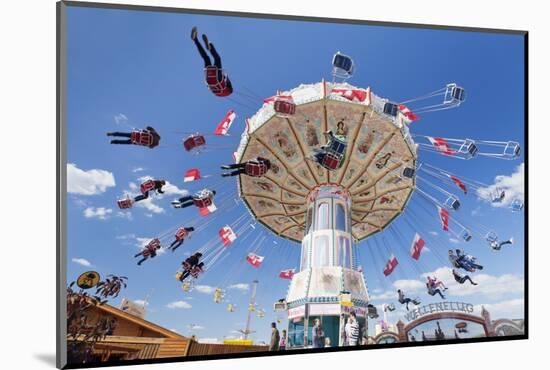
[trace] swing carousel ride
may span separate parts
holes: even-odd
[[[400,215],[411,214],[403,220],[416,232],[410,254],[417,261],[425,241],[435,247],[440,244],[418,223],[419,211],[438,221],[444,231],[466,243],[475,237],[486,241],[495,251],[502,246],[495,230],[480,224],[468,225],[460,218],[461,196],[472,193],[489,202],[506,202],[515,213],[523,210],[523,199],[507,200],[505,190],[497,189],[489,194],[480,194],[488,185],[426,163],[422,152],[434,152],[450,158],[473,160],[478,157],[513,160],[521,156],[520,143],[513,141],[506,142],[435,137],[414,134],[414,123],[427,113],[460,107],[466,100],[466,89],[455,83],[449,83],[437,90],[406,101],[398,102],[376,95],[373,89],[355,86],[347,82],[354,74],[353,58],[337,52],[332,60],[332,80],[302,85],[262,100],[252,89],[237,87],[232,96],[218,93],[223,84],[214,78],[228,79],[225,72],[207,75],[207,85],[212,92],[253,113],[245,122],[245,129],[233,155],[233,163],[221,168],[236,171],[220,179],[197,168],[185,168],[184,181],[190,184],[198,183],[202,190],[192,196],[172,202],[176,208],[197,207],[200,213],[156,236],[140,255],[145,259],[153,257],[172,240],[192,252],[176,275],[184,292],[190,292],[203,276],[221,266],[220,262],[229,254],[242,254],[242,264],[225,268],[213,298],[214,303],[225,303],[228,313],[239,311],[227,288],[244,268],[257,268],[268,263],[276,242],[285,243],[289,249],[301,244],[301,261],[288,260],[290,254],[278,245],[279,263],[285,264],[277,277],[290,280],[287,296],[274,304],[274,312],[288,320],[289,339],[300,328],[302,335],[293,337],[288,346],[301,347],[309,345],[307,334],[313,323],[310,318],[323,316],[323,326],[333,345],[343,345],[340,333],[348,316],[353,312],[365,328],[369,317],[377,317],[376,310],[370,303],[358,249],[364,240],[378,233],[393,238],[395,242],[377,241],[371,246],[383,257],[369,259],[365,269],[378,271],[387,278],[399,264],[391,248],[408,248],[409,242],[392,224]],[[211,144],[209,134],[195,132],[182,139],[184,150],[194,155],[219,148]],[[235,110],[230,110],[217,126],[212,136],[224,139],[238,116]],[[131,209],[133,204],[157,189],[152,178],[140,189],[144,195],[134,200],[128,196],[118,201],[121,209]],[[214,224],[217,229],[212,239],[201,246],[193,245],[192,235],[210,229]],[[253,298],[248,305],[248,324],[254,311],[259,318],[265,317],[266,309],[258,306]],[[240,215],[229,224],[215,225],[219,215],[240,210]],[[237,187],[225,186],[234,176]],[[269,280],[277,276],[259,275],[260,280]],[[247,324],[245,336],[253,332]],[[270,231],[273,243],[267,243]],[[414,197],[417,207],[410,207]],[[142,129],[139,137],[147,136]]]

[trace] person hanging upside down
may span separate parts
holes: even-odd
[[[491,242],[490,245],[490,246],[492,249],[497,251],[501,249],[502,247],[503,246],[508,244],[512,245],[514,242],[514,240],[515,239],[511,238],[508,240],[500,242],[496,240]]]
[[[181,246],[185,239],[194,229],[193,227],[179,227],[175,234],[175,239],[171,244],[169,248],[173,252],[179,247]]]
[[[185,208],[194,205],[200,208],[206,207],[212,204],[212,200],[216,193],[215,190],[204,189],[192,195],[185,196],[171,202],[174,208]]]
[[[115,139],[111,140],[110,144],[130,144],[144,146],[151,148],[158,146],[160,141],[160,136],[154,128],[150,126],[147,126],[146,129],[140,130],[135,130],[131,133],[121,132],[111,132],[107,133],[107,136],[123,137],[128,138],[124,140],[120,139]]]
[[[197,27],[192,27],[191,38],[195,44],[200,55],[204,61],[206,82],[209,88],[215,95],[220,97],[229,96],[233,91],[232,83],[227,75],[223,72],[221,59],[217,51],[212,43],[210,43],[206,35],[204,33],[202,36],[206,49],[210,51],[214,60],[213,65],[210,58],[198,40],[198,36]]]
[[[458,284],[463,284],[467,281],[468,281],[473,285],[477,285],[470,277],[469,275],[461,275],[456,269],[452,269],[453,276],[456,282],[460,283]]]
[[[236,176],[241,174],[245,174],[252,177],[260,177],[267,173],[271,167],[271,162],[267,159],[262,157],[258,157],[254,160],[250,160],[243,163],[234,164],[226,165],[221,166],[221,168],[227,170],[231,169],[235,170],[228,173],[222,173],[222,177],[232,176]]]
[[[190,274],[193,268],[198,265],[201,257],[202,257],[202,253],[198,252],[197,252],[182,262],[182,267],[183,271],[179,278],[179,279],[182,283]]]
[[[407,297],[405,297],[404,292],[400,289],[397,290],[398,296],[398,302],[402,304],[405,304],[406,306],[407,311],[409,310],[408,305],[409,303],[413,303],[415,305],[419,305],[421,302],[416,299],[412,299]]]
[[[142,256],[143,258],[136,264],[140,265],[146,260],[149,258],[153,258],[157,255],[157,251],[161,248],[160,240],[156,238],[152,240],[151,240],[140,253],[136,254],[134,257]]]
[[[166,180],[148,180],[142,184],[141,187],[142,194],[137,196],[134,198],[134,202],[137,202],[148,198],[149,196],[149,192],[154,190],[155,191],[159,194],[163,194],[164,192],[161,188],[166,184]]]

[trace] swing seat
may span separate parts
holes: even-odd
[[[446,89],[444,98],[443,105],[452,106],[458,106],[465,101],[466,96],[465,89],[459,86],[455,83],[451,83],[446,85]]]
[[[227,307],[227,311],[230,312],[234,312],[235,310],[235,308],[233,304],[228,304]]]
[[[451,91],[451,94],[452,98],[460,102],[463,102],[465,99],[465,89],[461,87],[457,86],[454,86]]]
[[[478,150],[478,148],[474,143],[470,143],[467,148],[468,153],[473,157],[477,154]]]
[[[327,149],[325,149],[329,152],[331,152],[336,155],[344,155],[346,151],[347,147],[347,143],[344,141],[335,137],[333,137],[327,145]]]
[[[189,233],[185,228],[180,228],[176,231],[175,235],[175,239],[179,241],[179,240],[183,240]]]
[[[191,284],[188,282],[184,282],[182,286],[182,290],[185,292],[189,292],[191,287]]]
[[[156,248],[156,249],[160,248],[161,244],[159,239],[157,238],[156,238],[152,240],[147,244],[148,249],[149,248]]]
[[[383,109],[383,113],[384,113],[393,117],[395,117],[397,116],[398,108],[397,104],[390,102],[386,102],[384,105]]]
[[[181,271],[177,271],[175,275],[175,277],[177,280],[181,280],[180,279],[183,273]]]
[[[354,63],[351,57],[337,52],[333,57],[332,63],[333,69],[333,76],[345,79],[349,78],[353,75],[354,67]]]
[[[451,195],[445,202],[445,206],[450,209],[452,209],[456,211],[460,208],[460,201],[455,197]]]
[[[153,142],[153,135],[147,130],[134,130],[131,134],[131,140],[132,144],[144,146],[150,146]]]
[[[498,236],[495,232],[491,231],[489,231],[486,235],[485,237],[486,241],[490,243],[497,242],[498,240]]]
[[[268,169],[265,163],[249,162],[247,162],[245,166],[245,173],[250,176],[255,177],[260,177],[267,173]]]
[[[186,151],[190,152],[194,150],[198,150],[198,148],[206,144],[206,141],[203,135],[195,134],[191,135],[183,141],[183,145]]]
[[[326,153],[323,157],[323,158],[320,164],[325,168],[332,171],[337,169],[341,166],[342,160],[343,157],[339,155],[336,155],[332,153]]]
[[[225,74],[223,70],[218,68],[217,66],[209,66],[205,68],[205,80],[207,85],[209,89],[214,95],[222,97],[230,95],[232,91],[229,87],[227,74]],[[221,76],[221,79],[218,78]]]
[[[195,206],[201,209],[202,208],[206,208],[212,205],[212,199],[209,197],[204,197],[206,198],[193,199],[193,202]]]
[[[154,180],[148,180],[141,184],[140,189],[142,194],[145,194],[155,188],[155,184]]]
[[[250,312],[254,312],[255,310],[255,306],[253,304],[249,304],[248,307],[248,311]]]
[[[415,173],[415,169],[406,167],[403,171],[403,175],[404,177],[412,179],[414,177]]]
[[[279,116],[291,116],[295,114],[296,110],[296,105],[293,100],[291,96],[290,98],[277,97],[274,102],[274,108],[275,112],[277,112]]]
[[[128,209],[132,207],[133,205],[133,199],[129,198],[125,198],[127,199],[122,199],[117,201],[117,204],[120,209]]]
[[[512,201],[511,206],[512,211],[517,212],[518,212],[522,211],[524,207],[524,203],[520,200],[518,199],[516,199]]]
[[[461,234],[462,239],[466,241],[470,241],[472,238],[472,234],[467,230],[463,230],[462,235]]]

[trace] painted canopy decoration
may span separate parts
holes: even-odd
[[[405,167],[415,168],[417,157],[417,147],[409,134],[407,117],[400,113],[395,118],[384,114],[383,107],[386,100],[375,95],[369,88],[363,89],[345,83],[333,84],[324,81],[316,84],[303,85],[280,94],[292,96],[297,107],[295,115],[283,117],[276,114],[272,104],[265,104],[249,119],[235,157],[237,164],[260,156],[269,159],[272,164],[271,170],[261,178],[240,176],[238,187],[243,200],[254,217],[277,235],[300,242],[304,233],[308,194],[320,184],[338,184],[349,190],[352,200],[352,235],[357,240],[361,240],[383,229],[401,214],[415,186],[413,179],[401,175]],[[317,147],[326,143],[324,133],[330,130],[337,135],[345,135],[348,144],[344,162],[338,170],[330,171],[307,159]],[[341,90],[363,92],[364,99],[348,99]]]

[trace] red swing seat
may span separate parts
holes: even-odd
[[[203,198],[193,199],[193,202],[195,206],[199,208],[199,209],[209,207],[211,204],[212,206],[212,201],[211,197],[207,197]]]
[[[150,179],[141,184],[140,189],[142,194],[146,194],[147,192],[153,190],[155,187],[155,181]]]
[[[147,130],[136,130],[131,133],[131,140],[132,144],[144,146],[148,146],[152,145],[153,141],[153,135]]]
[[[260,177],[267,173],[268,169],[265,163],[251,162],[247,162],[245,166],[245,173],[250,176],[255,177]]]
[[[296,111],[296,105],[291,97],[289,98],[284,98],[278,97],[274,102],[274,108],[275,112],[276,112],[283,116],[287,116],[294,115]]]
[[[206,144],[206,141],[203,135],[201,135],[195,134],[190,136],[186,139],[185,139],[183,143],[185,150],[189,152],[198,148]]]
[[[125,198],[127,199],[122,199],[117,201],[117,204],[120,209],[128,209],[132,207],[133,205],[133,200],[130,198]]]
[[[175,236],[176,240],[178,240],[179,241],[184,239],[189,233],[185,228],[180,228],[176,231]]]
[[[323,158],[321,164],[324,167],[329,170],[335,170],[339,168],[341,164],[342,158],[342,156],[331,153],[326,153]]]
[[[230,95],[232,92],[228,85],[228,79],[226,74],[216,66],[207,66],[205,69],[205,77],[206,83],[211,92],[217,96],[221,97]],[[217,78],[221,75],[221,80]]]

